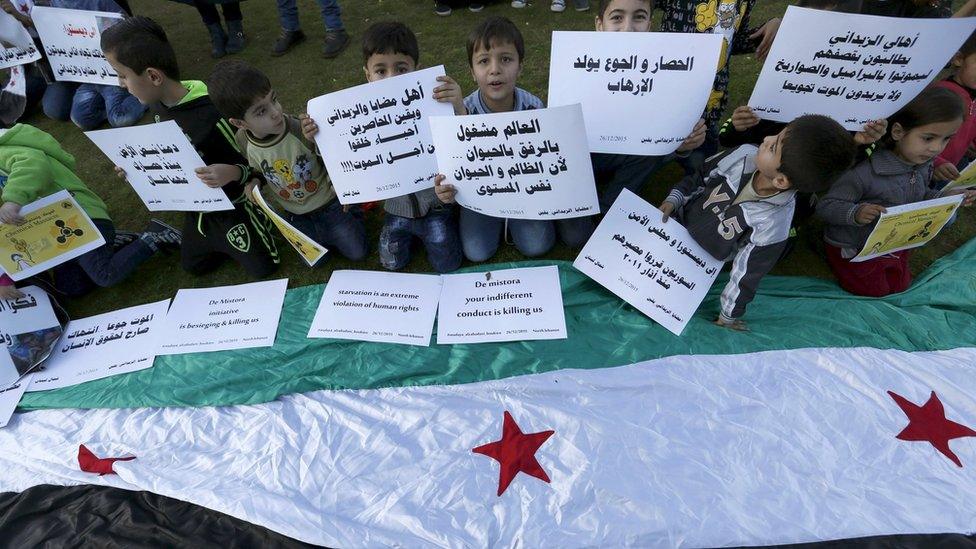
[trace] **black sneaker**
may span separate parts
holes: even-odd
[[[469,11],[476,13],[480,12],[484,9],[484,4],[480,2],[471,2],[469,5]]]
[[[128,231],[116,231],[114,239],[112,244],[114,249],[117,250],[122,248],[130,244],[140,237],[140,233]]]
[[[274,43],[270,54],[275,57],[283,55],[293,47],[303,42],[306,38],[304,32],[300,29],[293,31],[283,30],[277,39]]]
[[[449,16],[452,12],[452,8],[447,3],[441,2],[435,2],[434,13],[439,16]]]
[[[146,231],[142,234],[141,238],[151,241],[155,247],[164,252],[180,249],[182,241],[182,236],[181,232],[169,225],[157,219],[151,219],[147,227]]]
[[[349,36],[345,30],[327,30],[324,41],[322,55],[326,58],[334,58],[349,44]]]

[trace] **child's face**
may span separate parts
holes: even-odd
[[[964,86],[971,89],[976,89],[976,53],[964,56],[957,53],[952,60],[952,64],[956,69],[955,79]]]
[[[755,163],[758,171],[771,180],[775,180],[779,176],[784,176],[780,171],[780,167],[782,158],[782,148],[783,142],[788,132],[788,126],[773,136],[767,136],[760,145],[755,158]]]
[[[163,80],[161,73],[155,69],[149,68],[140,75],[136,74],[132,69],[120,63],[112,52],[105,52],[105,58],[118,75],[119,85],[133,95],[144,105],[149,105],[160,101]]]
[[[962,119],[952,120],[952,121],[932,123],[918,126],[906,132],[900,124],[895,123],[892,128],[892,137],[895,141],[894,152],[903,160],[914,165],[922,164],[929,161],[942,152],[948,143],[958,130],[962,123]]]
[[[651,16],[651,2],[647,0],[613,0],[608,6],[602,17],[598,15],[595,20],[596,31],[637,32],[650,32]]]
[[[273,89],[268,94],[257,101],[245,112],[243,119],[229,119],[234,126],[247,129],[257,138],[262,138],[272,135],[281,135],[285,130],[285,117],[276,93]]]
[[[364,69],[366,73],[366,78],[368,82],[375,82],[383,79],[408,73],[417,69],[416,64],[412,57],[408,55],[400,53],[375,53],[368,58]]]
[[[485,49],[481,46],[477,47],[472,54],[472,75],[478,86],[481,93],[496,103],[507,104],[512,101],[517,79],[521,72],[522,66],[515,44],[492,42],[490,49]]]

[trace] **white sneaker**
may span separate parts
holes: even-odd
[[[566,6],[565,4],[565,0],[552,0],[550,11],[559,13],[564,11]]]
[[[516,8],[520,9],[526,7],[528,3],[527,1],[523,0],[512,0],[511,5],[512,8]]]

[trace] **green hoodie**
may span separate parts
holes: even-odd
[[[42,130],[26,124],[18,124],[0,135],[0,171],[8,177],[2,193],[2,200],[24,205],[66,189],[75,199],[83,210],[93,219],[110,220],[105,203],[74,174],[75,160],[71,153],[66,152],[52,136]]]

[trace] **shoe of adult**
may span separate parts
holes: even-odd
[[[216,59],[224,57],[227,53],[226,48],[228,38],[226,33],[220,23],[214,23],[212,24],[206,25],[210,35],[212,46],[211,56]]]
[[[566,6],[565,4],[565,0],[552,0],[550,8],[552,12],[556,12],[558,13],[564,11]]]
[[[328,30],[326,33],[323,45],[322,55],[326,58],[335,58],[348,44],[350,39],[348,33],[344,30]]]
[[[243,51],[245,44],[245,38],[242,21],[240,19],[235,21],[227,21],[227,30],[228,36],[226,44],[226,50],[228,54],[235,54]]]
[[[277,57],[285,54],[293,47],[303,42],[306,38],[304,32],[300,29],[293,31],[283,30],[272,46],[271,55]]]
[[[473,2],[469,4],[469,11],[476,13],[481,12],[484,8],[484,4],[480,2]]]
[[[529,3],[525,0],[512,0],[511,5],[512,8],[516,8],[518,9],[525,8],[528,4]]]
[[[439,16],[449,16],[452,12],[452,8],[447,3],[443,2],[435,2],[434,13]]]
[[[575,10],[581,12],[587,11],[590,9],[589,0],[575,0],[574,2],[575,6]]]

